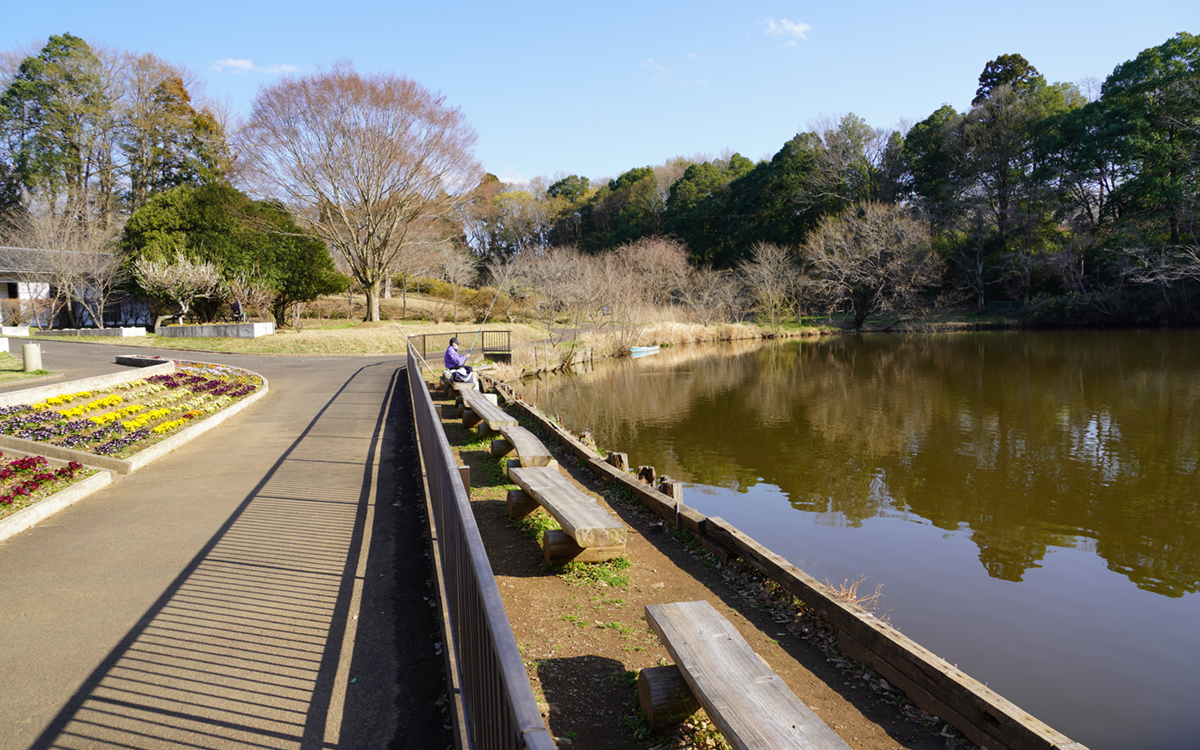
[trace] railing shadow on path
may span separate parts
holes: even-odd
[[[385,747],[394,728],[395,658],[391,628],[391,534],[391,490],[390,449],[384,446],[395,390],[403,385],[401,369],[391,374],[383,399],[365,374],[379,363],[361,367],[339,388],[216,533],[95,670],[31,746],[31,750],[109,747],[132,748],[340,748]]]

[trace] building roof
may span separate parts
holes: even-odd
[[[56,271],[61,260],[56,257],[61,251],[33,248],[25,248],[0,246],[0,276],[8,277],[15,276],[28,276],[51,275]],[[110,255],[106,253],[101,255]]]

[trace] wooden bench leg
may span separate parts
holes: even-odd
[[[536,511],[540,507],[536,499],[527,494],[524,490],[516,489],[518,490],[509,490],[507,494],[506,505],[508,517],[513,518],[519,518],[524,517]]]
[[[464,409],[462,412],[462,423],[463,427],[470,429],[478,425],[482,421],[472,409]]]
[[[639,673],[638,682],[638,691],[639,703],[645,712],[648,725],[652,731],[657,731],[663,727],[677,724],[700,708],[699,704],[679,669],[675,664],[642,669]]]
[[[490,445],[490,452],[493,457],[502,457],[511,453],[514,449],[513,445],[506,440],[502,439],[494,439]]]
[[[561,564],[568,562],[601,562],[621,557],[626,553],[626,546],[581,547],[573,539],[560,529],[546,530],[543,536],[543,548],[544,560],[549,563]]]

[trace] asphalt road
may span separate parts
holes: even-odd
[[[0,748],[326,748],[445,747],[440,708],[440,657],[424,567],[418,498],[413,497],[411,442],[405,434],[407,398],[402,355],[326,358],[269,357],[139,350],[135,352],[232,364],[266,376],[271,392],[256,405],[165,457],[0,545]],[[43,365],[68,380],[122,369],[113,363],[122,346],[43,341]]]

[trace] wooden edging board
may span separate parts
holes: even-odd
[[[856,605],[836,595],[819,582],[722,519],[708,517],[679,503],[671,498],[605,462],[601,455],[519,398],[507,385],[483,377],[481,382],[504,395],[510,406],[529,416],[598,475],[629,490],[637,500],[665,519],[678,519],[680,526],[693,534],[705,545],[714,544],[740,557],[814,609],[838,630],[838,648],[849,657],[873,667],[917,706],[949,723],[975,744],[998,750],[1087,750],[1085,746],[1060,733]]]

